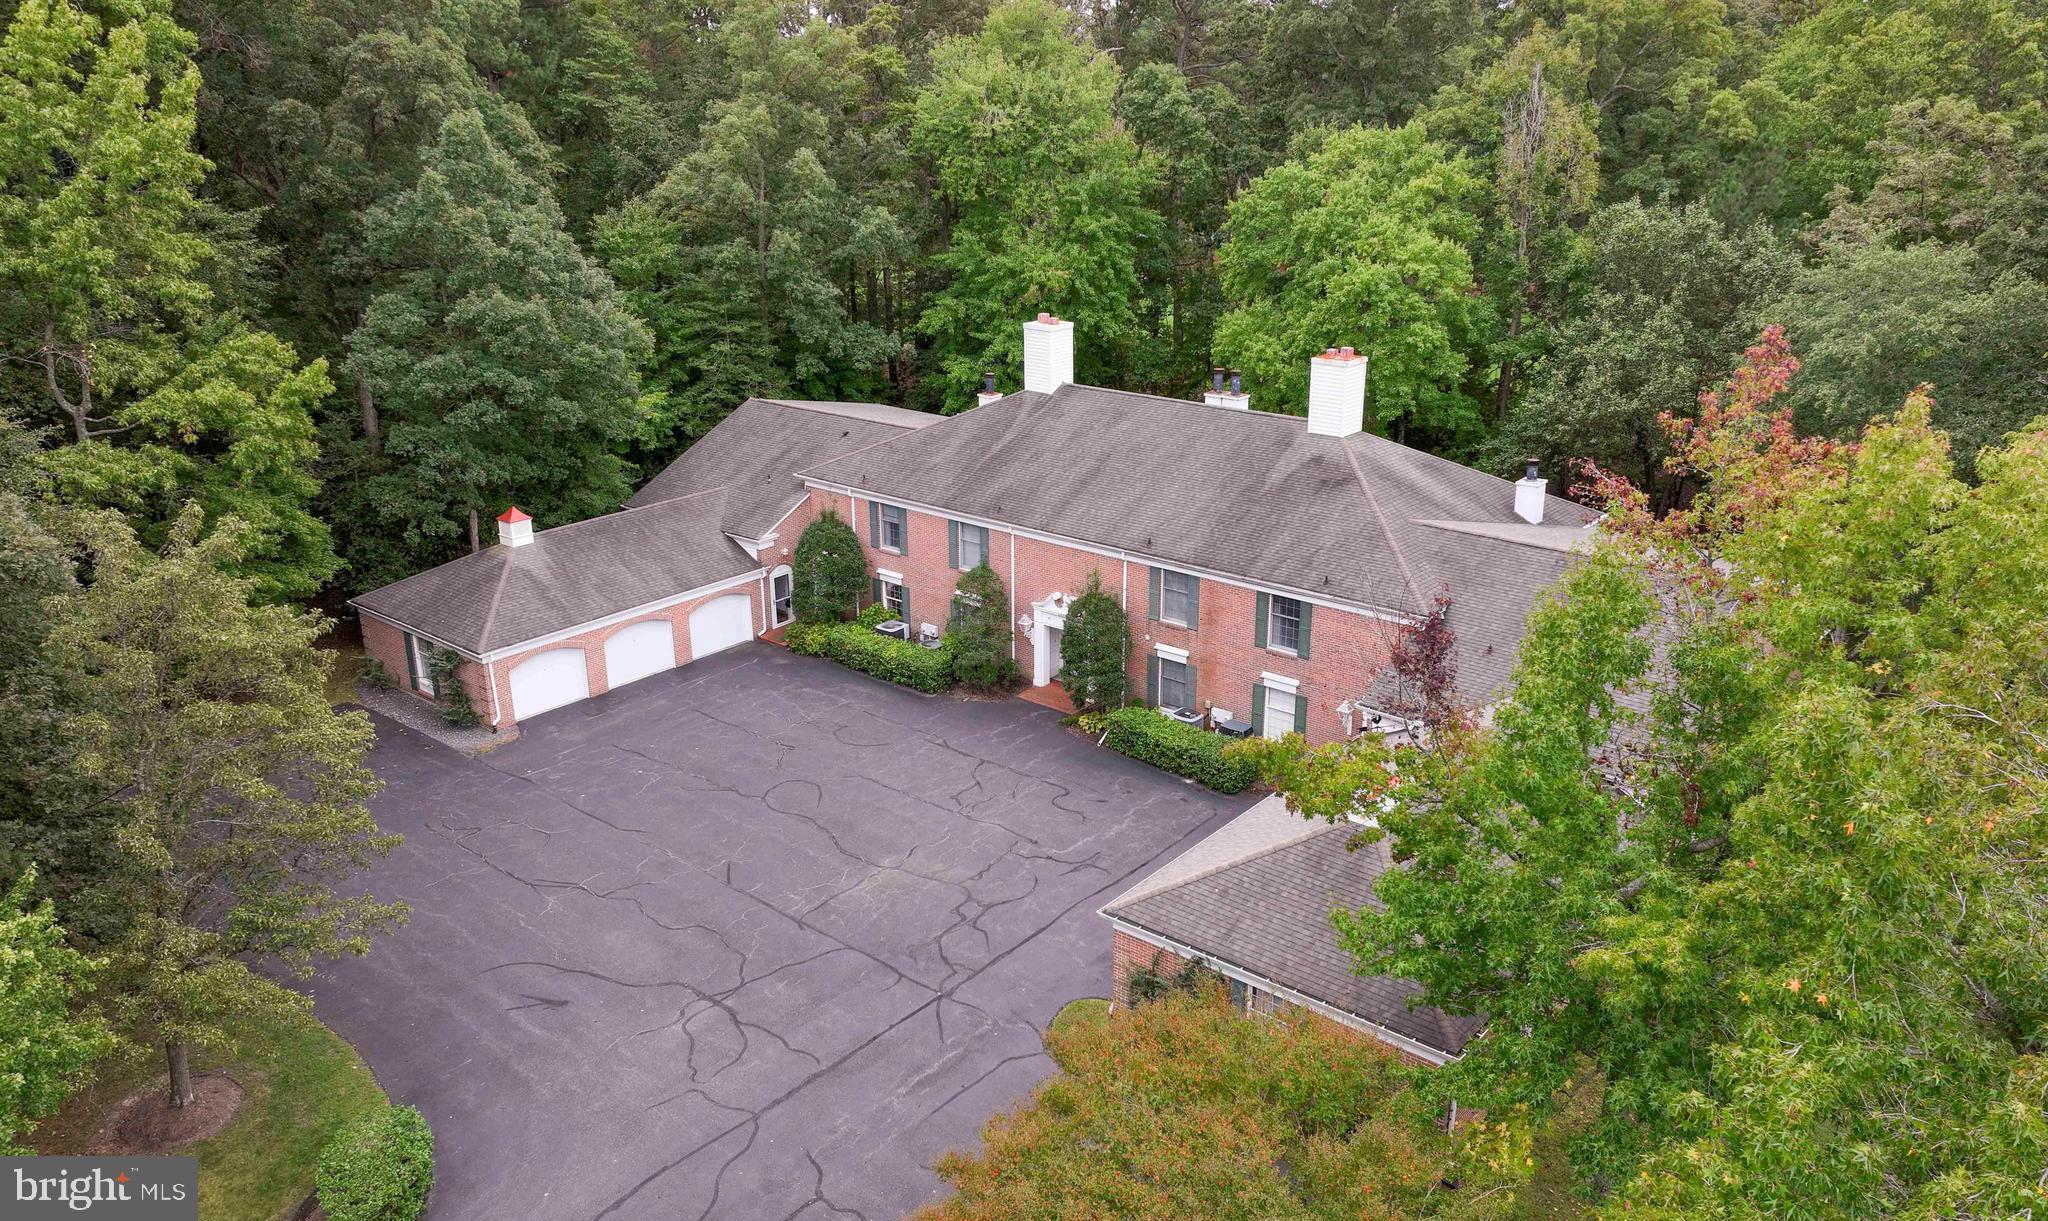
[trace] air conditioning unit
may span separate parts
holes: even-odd
[[[1181,723],[1199,726],[1203,723],[1204,714],[1200,709],[1178,708],[1162,708],[1161,711],[1171,718]]]
[[[878,633],[907,641],[909,638],[910,626],[906,621],[894,619],[884,621],[877,625],[875,629]]]

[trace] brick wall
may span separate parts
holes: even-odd
[[[1187,960],[1172,952],[1144,941],[1120,929],[1113,929],[1111,998],[1115,1005],[1124,1006],[1132,1003],[1128,988],[1130,977],[1139,970],[1148,970],[1160,975],[1171,976],[1183,968]]]
[[[677,664],[687,662],[693,655],[689,632],[689,615],[693,610],[720,597],[743,594],[748,600],[751,627],[758,635],[762,625],[762,580],[754,577],[737,586],[725,588],[626,621],[593,630],[484,664],[465,660],[458,671],[480,719],[501,729],[515,723],[510,684],[510,672],[529,657],[561,649],[577,649],[583,653],[589,689],[593,697],[610,689],[603,645],[611,636],[641,622],[663,618],[671,623]],[[367,653],[381,662],[402,690],[409,690],[402,632],[380,621],[363,615],[362,628]]]
[[[1148,618],[1150,569],[1141,563],[991,528],[989,561],[1010,592],[1015,657],[1027,681],[1034,675],[1033,634],[1014,627],[1017,618],[1054,592],[1079,594],[1091,573],[1098,575],[1105,590],[1124,604],[1132,626],[1132,692],[1143,698],[1148,661],[1158,643],[1187,650],[1194,673],[1197,702],[1252,721],[1254,687],[1266,671],[1294,679],[1308,708],[1306,731],[1310,742],[1338,740],[1344,732],[1336,704],[1366,691],[1389,659],[1399,625],[1324,605],[1313,609],[1309,660],[1257,644],[1257,590],[1214,580],[1199,581],[1198,624],[1182,627]],[[944,626],[959,573],[949,567],[947,518],[909,510],[907,553],[883,551],[870,544],[870,501],[814,489],[809,503],[782,528],[777,547],[793,549],[802,528],[829,504],[855,528],[871,572],[883,568],[903,574],[913,622]],[[1058,658],[1049,658],[1048,673],[1057,672]]]

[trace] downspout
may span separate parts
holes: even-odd
[[[484,663],[486,667],[487,681],[491,695],[492,719],[492,727],[494,732],[502,727],[497,690],[495,680],[494,661],[488,661]]]
[[[769,627],[770,613],[767,568],[762,568],[761,573],[761,579],[760,586],[761,592],[760,611],[762,626],[759,634],[765,634]]]
[[[1009,532],[1010,556],[1009,609],[1010,657],[1014,664],[1017,658],[1017,637],[1016,590],[1018,579],[1016,563],[1016,534],[1014,529]]]

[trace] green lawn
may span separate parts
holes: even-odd
[[[200,1216],[208,1221],[268,1221],[294,1208],[311,1191],[313,1168],[321,1147],[341,1124],[383,1103],[385,1095],[353,1048],[310,1016],[302,1015],[252,1030],[234,1056],[195,1057],[195,1072],[227,1068],[248,1093],[231,1123],[217,1135],[179,1153],[196,1153],[200,1163]],[[61,1114],[34,1135],[38,1150],[46,1154],[76,1153],[93,1137],[104,1109],[144,1087],[163,1085],[160,1063],[153,1050],[110,1059],[93,1086],[75,1096]]]
[[[1106,1023],[1110,1009],[1110,1001],[1099,998],[1082,998],[1069,1003],[1060,1010],[1048,1027],[1047,1044],[1054,1042],[1052,1035],[1075,1027],[1083,1023]],[[1059,1057],[1049,1049],[1049,1054],[1053,1054],[1057,1063]],[[1065,1069],[1071,1068],[1062,1062],[1061,1067]]]

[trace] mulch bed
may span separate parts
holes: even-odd
[[[195,1102],[179,1109],[168,1105],[168,1084],[159,1082],[119,1102],[108,1111],[93,1142],[92,1152],[105,1155],[135,1155],[160,1153],[188,1146],[217,1134],[231,1122],[245,1096],[245,1089],[224,1071],[194,1077]]]

